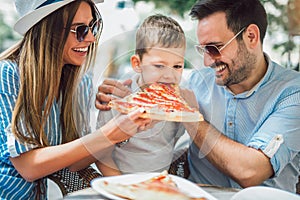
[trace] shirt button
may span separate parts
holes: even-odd
[[[229,122],[228,125],[231,126],[234,124],[231,122]]]
[[[277,135],[276,138],[277,142],[278,141],[282,140],[282,135]]]

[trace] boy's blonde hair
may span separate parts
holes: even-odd
[[[145,19],[138,29],[136,35],[136,48],[135,52],[140,58],[142,60],[143,55],[148,52],[148,50],[154,47],[169,48],[186,48],[186,40],[184,32],[178,22],[170,17],[165,16],[161,14],[155,14]]]

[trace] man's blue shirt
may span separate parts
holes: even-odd
[[[210,68],[203,68],[194,70],[190,77],[189,87],[193,90],[196,96],[201,112],[206,120],[222,133],[232,140],[253,148],[263,151],[270,159],[274,172],[274,177],[265,181],[263,185],[280,188],[288,191],[295,192],[299,174],[300,142],[300,74],[295,71],[286,69],[273,62],[266,56],[268,63],[268,68],[266,73],[261,81],[249,91],[235,95],[225,86],[220,86],[215,83],[215,71]],[[240,187],[237,183],[223,174],[212,165],[199,150],[193,142],[190,148],[190,153],[189,160],[191,173],[190,180],[200,183],[204,183],[229,187]]]

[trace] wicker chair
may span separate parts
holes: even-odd
[[[298,178],[298,182],[296,186],[296,193],[299,194],[300,194],[300,175]]]
[[[187,158],[188,150],[186,149],[184,149],[179,157],[173,157],[175,158],[171,164],[169,170],[168,169],[169,174],[171,174],[179,176],[184,178],[188,178],[188,177],[190,173]]]
[[[90,166],[86,168],[76,172],[72,172],[67,168],[65,168],[48,176],[47,178],[48,178],[54,182],[59,188],[63,196],[65,196],[70,193],[89,187],[91,187],[90,182],[95,178],[97,178],[103,176],[92,167]],[[174,156],[174,159],[169,169],[169,173],[175,175],[185,178],[189,177],[189,171],[187,159],[187,151],[186,149],[176,156]],[[180,155],[179,157],[177,156]]]
[[[90,182],[95,178],[101,177],[102,175],[96,171],[93,167],[89,167],[84,169],[77,172],[72,172],[70,171],[66,168],[48,176],[48,178],[58,185],[63,195],[64,196],[72,192],[89,187],[90,187]],[[190,173],[187,158],[187,150],[185,150],[183,154],[179,157],[175,159],[174,160],[171,165],[168,171],[170,175],[171,174],[186,178],[188,177]],[[300,195],[300,177],[299,175],[299,180],[296,186],[296,193]]]
[[[52,174],[47,177],[48,178],[58,185],[61,191],[63,196],[67,195],[69,193],[89,187],[90,187],[90,183],[92,179],[103,176],[92,167],[90,166],[86,168],[76,172],[72,172],[67,168],[65,168],[57,172]]]

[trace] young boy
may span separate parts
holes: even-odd
[[[163,15],[157,14],[146,18],[137,31],[136,36],[136,47],[135,54],[131,58],[131,64],[136,74],[132,79],[133,81],[131,88],[132,92],[140,91],[145,85],[156,82],[179,84],[184,66],[184,57],[186,46],[186,39],[183,31],[179,24],[173,19]],[[142,132],[115,146],[111,156],[108,155],[106,159],[102,160],[98,167],[104,176],[111,175],[117,175],[121,173],[152,172],[159,172],[169,169],[174,153],[174,146],[179,137],[183,135],[185,130],[182,123],[174,122],[161,121],[154,123],[152,128]],[[97,120],[97,127],[100,127],[108,121],[112,119],[118,112],[114,110],[108,111],[100,111]]]

